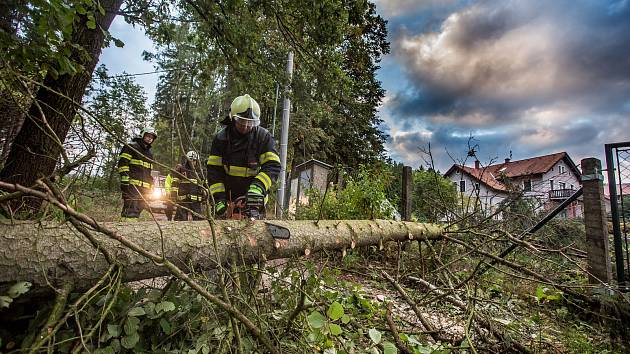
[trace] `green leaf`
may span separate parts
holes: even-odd
[[[172,329],[170,322],[164,318],[161,318],[159,322],[160,325],[163,332],[168,335],[171,333]]]
[[[371,328],[368,332],[368,334],[370,338],[375,344],[379,344],[381,340],[382,335],[381,332],[374,328]]]
[[[155,305],[155,303],[149,301],[143,305],[143,309],[145,310],[146,315],[150,317],[151,318],[156,318],[160,316],[156,316]]]
[[[545,297],[545,291],[543,286],[539,286],[536,290],[536,298],[538,302],[541,302]]]
[[[113,339],[110,344],[110,345],[113,349],[115,352],[119,352],[121,347],[120,340],[118,339]]]
[[[95,29],[96,29],[96,23],[93,19],[89,19],[91,20],[88,20],[86,24],[87,28],[92,30]]]
[[[397,354],[398,352],[398,351],[396,347],[393,343],[385,341],[382,345],[383,345],[383,354]]]
[[[350,318],[348,315],[344,314],[341,318],[342,323],[345,324],[349,323],[351,319]]]
[[[123,48],[125,44],[122,40],[116,38],[112,38],[112,40],[113,40],[116,47]]]
[[[16,298],[25,293],[29,291],[32,284],[29,282],[25,281],[23,282],[19,282],[15,284],[8,289],[7,295],[12,298]]]
[[[336,301],[329,306],[329,307],[327,311],[327,316],[334,321],[340,318],[344,315],[344,309],[343,305],[342,305]]]
[[[174,303],[168,301],[164,301],[157,304],[156,303],[155,309],[156,313],[173,311],[177,307],[175,307]]]
[[[130,335],[137,332],[140,321],[138,318],[134,317],[127,317],[127,319],[125,322],[124,326],[124,330],[127,335]]]
[[[104,348],[99,348],[94,351],[93,353],[96,354],[115,354],[115,352],[113,348],[110,346],[108,346]]]
[[[5,307],[8,308],[13,301],[14,300],[10,297],[6,296],[0,296],[0,309]]]
[[[317,311],[313,311],[307,318],[307,320],[310,326],[314,328],[321,328],[323,327],[326,320],[326,319],[322,314]]]
[[[133,334],[126,336],[121,339],[121,344],[124,348],[129,349],[131,349],[135,347],[139,340],[139,336],[137,332],[134,332]]]
[[[330,329],[330,333],[335,336],[340,335],[343,331],[341,327],[339,325],[335,324],[330,324],[329,329]]]
[[[109,324],[107,326],[107,330],[111,337],[118,337],[121,333],[121,325]]]
[[[128,312],[128,316],[134,316],[132,317],[142,316],[146,314],[145,310],[141,307],[134,307]]]

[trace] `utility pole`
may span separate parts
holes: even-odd
[[[273,116],[272,131],[272,137],[276,138],[275,137],[275,133],[276,119],[277,106],[278,102],[279,90],[279,84],[276,84],[276,88],[275,99]]]
[[[278,202],[277,216],[282,218],[286,205],[285,206],[286,183],[286,167],[287,155],[288,135],[289,127],[290,101],[289,97],[293,70],[293,53],[291,50],[288,54],[287,67],[288,83],[285,89],[285,95],[283,103],[283,109],[281,133],[280,148],[281,171],[280,172],[280,185],[278,191]]]

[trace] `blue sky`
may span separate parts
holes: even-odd
[[[497,0],[493,1],[421,0],[376,0],[378,11],[387,21],[392,52],[383,59],[378,76],[386,90],[386,97],[378,112],[384,121],[382,129],[391,136],[386,146],[393,159],[415,167],[424,164],[426,155],[420,151],[430,143],[437,167],[443,171],[467,155],[470,136],[481,162],[500,161],[512,154],[514,160],[566,150],[578,165],[581,158],[593,156],[603,159],[603,144],[630,140],[630,0]],[[142,50],[152,50],[151,43],[139,28],[133,29],[118,17],[111,28],[112,34],[127,43],[123,49],[106,48],[101,58],[112,74],[126,72],[132,73],[153,71],[152,65],[141,60]],[[137,81],[144,85],[152,101],[157,75],[137,76]]]
[[[110,28],[110,33],[116,38],[120,39],[125,43],[124,47],[120,48],[113,46],[104,48],[98,65],[105,64],[110,75],[145,73],[155,71],[152,63],[141,60],[143,51],[154,51],[152,40],[147,37],[141,27],[134,27],[126,23],[122,16],[116,16]],[[145,92],[150,102],[153,102],[154,97],[159,74],[137,75],[134,80],[145,88]]]

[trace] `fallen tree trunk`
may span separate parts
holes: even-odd
[[[213,241],[212,230],[207,221],[187,222],[102,223],[98,225],[113,231],[118,235],[133,241],[147,251],[163,256],[183,270],[211,269],[228,260],[237,259],[249,265],[258,261],[300,256],[324,250],[341,250],[358,246],[375,245],[391,241],[397,241],[440,238],[443,230],[439,225],[381,220],[305,221],[242,221],[220,220],[215,224],[216,246]],[[44,223],[0,223],[0,285],[16,281],[28,281],[37,286],[57,285],[64,279],[75,279],[78,288],[85,288],[96,282],[108,267],[108,263],[100,251],[82,234],[69,223],[60,224]],[[141,280],[170,274],[166,268],[131,250],[112,238],[93,230],[93,237],[108,253],[125,267],[124,281]],[[270,224],[286,228],[290,234],[289,240],[273,238]]]

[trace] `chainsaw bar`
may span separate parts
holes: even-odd
[[[267,222],[265,222],[268,231],[272,236],[275,239],[289,239],[290,237],[290,233],[289,229],[282,226],[277,225]]]

